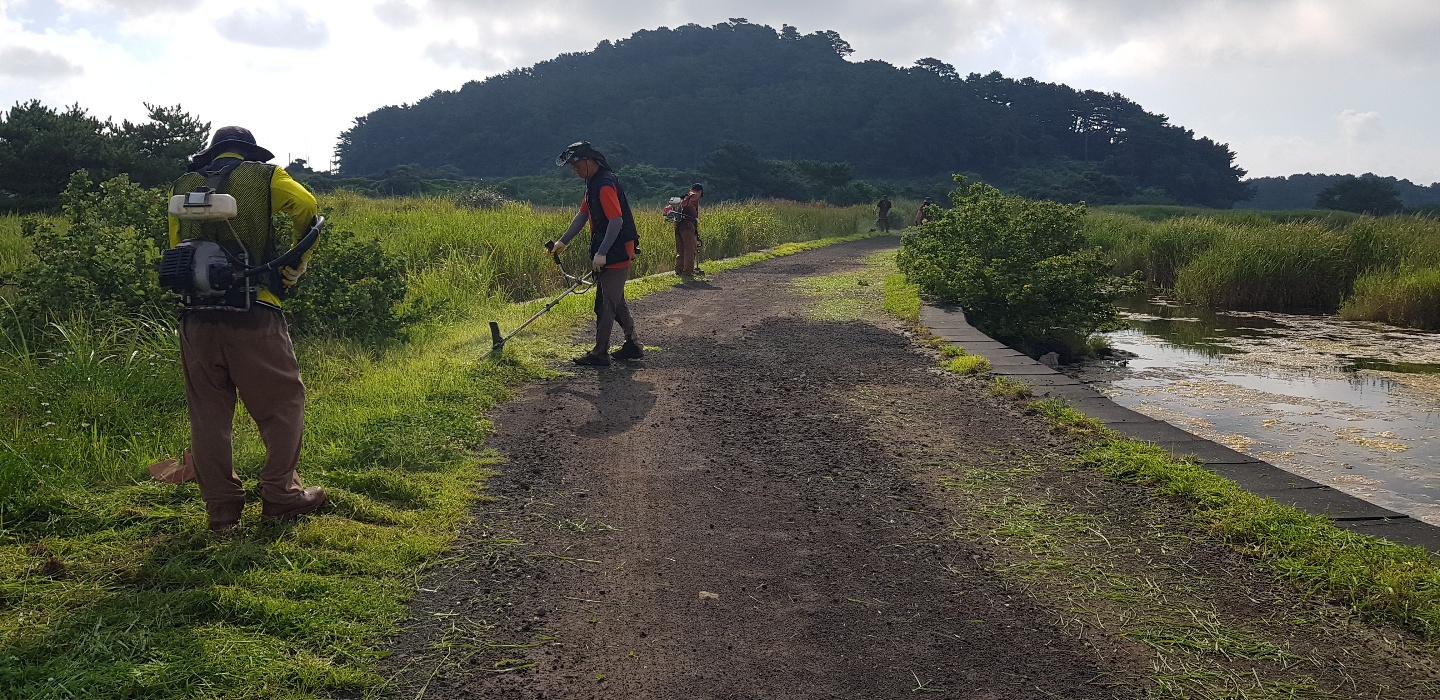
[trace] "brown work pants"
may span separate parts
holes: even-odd
[[[608,268],[597,273],[595,286],[596,342],[593,352],[597,354],[609,353],[612,326],[618,321],[627,341],[636,338],[633,322],[624,297],[624,286],[630,274],[630,268]]]
[[[696,223],[692,221],[686,221],[675,224],[675,246],[677,250],[675,272],[681,275],[694,275],[696,258],[698,251],[698,231]]]
[[[263,501],[280,504],[292,503],[303,495],[297,469],[301,446],[305,391],[286,324],[281,312],[262,306],[245,312],[219,311],[188,311],[181,321],[180,340],[191,432],[191,444],[198,485],[213,521],[237,517],[245,499],[245,491],[233,468],[232,439],[237,394],[257,426],[266,450],[266,459],[258,477]]]

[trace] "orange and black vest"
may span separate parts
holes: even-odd
[[[634,249],[638,254],[638,231],[626,196],[613,172],[606,169],[601,169],[587,181],[586,201],[590,220],[590,253],[592,257],[598,253],[608,228],[609,220],[606,215],[601,200],[601,190],[606,186],[614,186],[622,211],[623,223],[616,240],[606,254],[607,264],[621,263],[632,259],[625,244],[630,241],[636,241]]]

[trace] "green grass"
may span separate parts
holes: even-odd
[[[998,376],[993,378],[989,388],[990,393],[994,396],[1015,399],[1022,399],[1031,397],[1033,393],[1032,387],[1027,382],[1013,377],[1003,376]]]
[[[817,301],[811,311],[811,318],[830,321],[849,321],[870,318],[882,311],[889,312],[910,302],[902,295],[913,294],[914,316],[918,320],[919,298],[913,287],[905,285],[895,266],[895,248],[868,255],[860,260],[862,267],[853,272],[805,277],[792,282],[792,289]]]
[[[416,301],[464,309],[497,295],[510,301],[531,299],[553,289],[553,265],[547,256],[537,254],[543,241],[560,238],[569,224],[575,210],[511,203],[497,209],[479,210],[456,206],[450,198],[438,196],[375,200],[344,192],[321,196],[321,207],[331,213],[333,225],[347,228],[361,238],[377,238],[387,251],[401,257],[410,271],[412,295]],[[787,203],[720,204],[702,209],[700,260],[718,259],[814,237],[813,231],[827,231],[842,235],[861,231],[872,213],[869,208]],[[636,276],[673,270],[675,253],[673,231],[658,208],[635,207],[641,252],[634,266]],[[571,268],[583,267],[588,257],[583,233],[563,256]]]
[[[1198,207],[1166,205],[1110,205],[1098,207],[1094,211],[1120,214],[1150,222],[1160,222],[1178,218],[1191,218],[1200,217],[1229,222],[1249,224],[1274,224],[1298,221],[1318,221],[1334,227],[1344,226],[1361,218],[1359,214],[1334,210],[1266,210],[1244,209],[1227,210]]]
[[[1340,317],[1350,320],[1377,320],[1396,325],[1440,331],[1440,266],[1402,269],[1379,269],[1366,272],[1356,280],[1352,294],[1339,309]]]
[[[485,452],[486,412],[527,380],[554,375],[548,364],[575,351],[567,339],[592,314],[590,297],[570,297],[508,344],[502,356],[491,359],[488,319],[508,330],[535,312],[544,301],[508,302],[528,289],[549,295],[558,281],[538,247],[561,214],[500,212],[495,221],[447,210],[432,200],[351,200],[331,205],[336,225],[382,236],[385,245],[408,257],[410,291],[450,300],[450,313],[415,330],[407,343],[372,347],[320,338],[298,339],[297,352],[308,389],[302,479],[325,486],[333,501],[320,515],[285,525],[258,525],[258,499],[252,498],[240,534],[217,538],[206,533],[204,508],[194,485],[170,486],[149,480],[143,466],[189,443],[175,335],[170,326],[137,323],[96,330],[80,318],[60,323],[65,344],[41,354],[22,336],[5,336],[0,363],[0,697],[290,698],[378,687],[373,663],[424,571],[445,551],[496,460]],[[870,211],[773,205],[714,216],[715,247],[777,244],[772,250],[705,264],[713,272],[837,241],[782,242],[857,231]],[[243,479],[252,484],[264,452],[251,421],[237,419],[236,462]],[[628,293],[638,297],[678,282],[669,275],[631,280]],[[533,268],[545,273],[527,280],[522,271]]]
[[[2,215],[0,219],[0,280],[5,279],[18,268],[29,249],[27,241],[22,237],[21,232],[20,218],[12,215]]]
[[[1108,251],[1117,274],[1141,273],[1152,285],[1170,289],[1180,301],[1231,309],[1343,311],[1347,318],[1385,321],[1423,328],[1440,328],[1440,306],[1433,304],[1433,270],[1440,269],[1440,219],[1419,215],[1376,217],[1305,212],[1213,212],[1178,210],[1166,216],[1123,208],[1108,208],[1089,214],[1084,228],[1087,239]]]
[[[1440,640],[1440,559],[1419,547],[1405,546],[1339,529],[1331,521],[1244,491],[1235,482],[1213,474],[1192,461],[1177,459],[1160,447],[1120,437],[1059,400],[1032,403],[1032,409],[1087,443],[1083,462],[1116,479],[1153,486],[1157,493],[1189,503],[1196,524],[1244,553],[1258,558],[1282,577],[1341,601],[1373,621],[1396,624],[1432,640]]]
[[[987,373],[992,369],[989,360],[983,357],[970,355],[951,358],[941,365],[947,370],[961,375],[975,375]]]
[[[883,309],[888,313],[896,317],[914,324],[918,324],[921,305],[919,293],[919,286],[908,282],[903,274],[897,272],[885,275],[883,291]]]

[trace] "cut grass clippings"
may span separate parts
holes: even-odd
[[[404,603],[455,536],[497,458],[480,452],[488,429],[482,414],[528,380],[555,375],[548,363],[576,350],[566,341],[591,313],[591,298],[571,296],[492,357],[486,320],[497,319],[507,331],[540,308],[543,301],[479,307],[463,319],[422,330],[410,342],[377,352],[337,341],[308,341],[298,350],[309,389],[302,478],[326,486],[332,501],[321,514],[288,524],[258,525],[258,498],[252,497],[240,532],[222,538],[206,533],[204,508],[193,485],[171,486],[143,479],[141,472],[117,476],[112,484],[62,490],[49,503],[51,518],[4,524],[0,532],[0,698],[310,698],[329,691],[374,689],[384,681],[374,672],[379,646],[405,612]],[[781,245],[767,251],[705,264],[712,273],[859,237],[852,236]],[[252,424],[237,420],[237,463],[249,478],[264,452]],[[626,295],[637,298],[680,282],[673,274],[631,280]],[[156,423],[154,440],[185,444],[182,417]]]
[[[1032,409],[1060,428],[1085,441],[1084,462],[1119,480],[1155,486],[1158,493],[1193,505],[1193,517],[1201,527],[1245,553],[1259,558],[1280,576],[1345,603],[1373,621],[1391,623],[1417,633],[1429,640],[1440,639],[1440,559],[1419,547],[1405,546],[1339,529],[1331,521],[1244,491],[1235,482],[1212,473],[1192,461],[1176,459],[1160,447],[1124,438],[1057,399],[1031,403]]]

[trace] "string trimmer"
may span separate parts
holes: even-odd
[[[565,298],[573,293],[583,294],[589,291],[595,284],[593,272],[588,272],[580,276],[573,275],[565,270],[558,253],[554,250],[555,241],[546,241],[545,248],[550,251],[553,259],[564,278],[572,283],[567,289],[514,330],[511,334],[502,337],[498,323],[494,321],[489,322],[492,339],[491,355],[499,354],[503,349],[504,344],[541,316],[550,310]]]

